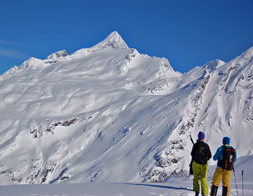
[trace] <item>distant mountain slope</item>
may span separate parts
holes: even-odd
[[[167,59],[163,58],[157,58],[141,54],[135,49],[130,49],[118,33],[114,31],[103,41],[93,47],[82,49],[70,55],[65,51],[60,51],[48,56],[45,60],[31,58],[18,67],[13,68],[0,77],[0,184],[9,184],[79,182],[117,182],[162,181],[174,173],[186,175],[190,158],[191,144],[189,138],[190,133],[196,136],[199,130],[204,131],[213,153],[221,143],[221,138],[226,135],[231,137],[231,142],[238,150],[240,156],[251,155],[252,148],[250,130],[252,123],[252,86],[251,82],[253,50],[252,48],[228,63],[217,60],[196,68],[183,75],[174,71]]]
[[[192,147],[189,137],[190,133],[196,139],[198,132],[203,131],[206,135],[206,141],[210,145],[213,155],[217,148],[222,145],[222,138],[228,135],[231,139],[231,143],[237,150],[239,157],[246,158],[243,156],[248,156],[249,160],[245,161],[245,164],[251,164],[250,160],[252,155],[252,149],[253,149],[251,129],[253,121],[252,120],[252,98],[253,88],[252,84],[253,62],[253,47],[241,55],[227,63],[218,60],[194,69],[185,75],[184,78],[189,78],[198,75],[198,79],[181,89],[181,95],[187,95],[181,102],[186,104],[182,107],[178,107],[178,109],[184,110],[184,114],[177,126],[172,128],[173,132],[168,140],[171,145],[167,145],[163,151],[159,152],[156,158],[156,163],[149,172],[147,177],[148,181],[161,181],[167,178],[172,173],[179,172],[179,175],[187,175],[188,165],[190,161],[190,154]],[[212,159],[208,164],[216,164]],[[235,165],[243,170],[243,166]],[[175,123],[175,120],[170,121]]]

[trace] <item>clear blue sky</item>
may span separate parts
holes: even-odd
[[[147,54],[151,56],[164,57],[169,60],[174,70],[184,73],[197,66],[201,66],[206,63],[213,60],[218,59],[228,62],[249,48],[253,46],[253,0],[132,0],[14,0],[0,0],[0,75],[16,65],[19,66],[26,60],[31,57],[35,57],[41,59],[46,59],[48,55],[60,50],[65,50],[70,54],[82,48],[89,48],[103,40],[113,31],[118,31],[130,48],[135,48],[141,53]]]

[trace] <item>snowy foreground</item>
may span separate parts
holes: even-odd
[[[171,177],[164,183],[87,183],[65,184],[60,184],[20,185],[16,185],[0,186],[0,196],[195,196],[195,194],[192,190],[192,182],[193,176],[190,176],[190,178],[179,178]],[[240,196],[242,195],[253,196],[253,181],[251,177],[250,178],[251,173],[245,171],[242,177],[242,170],[237,167],[236,173],[232,173],[231,180],[231,187],[230,196]],[[214,166],[210,166],[207,175],[209,190],[211,185],[212,180],[212,176],[216,167]],[[222,188],[221,183],[218,190],[218,196],[222,196]],[[244,168],[248,171],[249,171],[249,168]]]
[[[1,186],[0,196],[194,196],[195,194],[192,190],[192,183],[191,179],[186,181],[179,181],[172,183],[95,183],[73,184],[35,185],[23,185]],[[242,190],[241,178],[237,184],[237,190],[233,179],[232,177],[231,185],[231,189],[230,196],[245,195],[249,196],[253,194],[253,183],[244,182],[243,195]],[[221,185],[218,192],[218,195],[221,195]],[[210,186],[211,182],[209,179],[208,183]]]

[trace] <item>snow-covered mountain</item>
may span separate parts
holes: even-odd
[[[232,145],[237,149],[239,159],[236,164],[238,170],[252,163],[253,137],[251,129],[253,125],[253,47],[234,59],[227,63],[217,60],[196,68],[185,74],[174,71],[167,59],[148,56],[140,53],[135,49],[129,48],[125,42],[117,32],[112,32],[105,40],[90,48],[84,48],[70,55],[65,51],[60,51],[50,55],[44,60],[31,58],[18,67],[14,67],[0,77],[0,184],[57,183],[106,182],[157,182],[166,181],[170,175],[187,177],[192,146],[189,135],[196,139],[198,131],[203,131],[206,135],[206,141],[210,146],[213,154],[220,145],[223,136],[230,136]],[[251,179],[252,168],[246,175],[246,179]],[[211,160],[208,165],[216,165]]]

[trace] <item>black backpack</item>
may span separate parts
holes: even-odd
[[[204,142],[203,144],[198,146],[198,148],[194,157],[194,161],[199,164],[206,164],[208,160],[209,156],[209,150],[210,152],[208,145],[207,146]]]
[[[221,161],[217,163],[219,164],[218,165],[224,169],[231,170],[233,169],[235,158],[235,149],[233,147],[229,147],[229,148],[225,146],[224,145],[223,153],[223,157]]]

